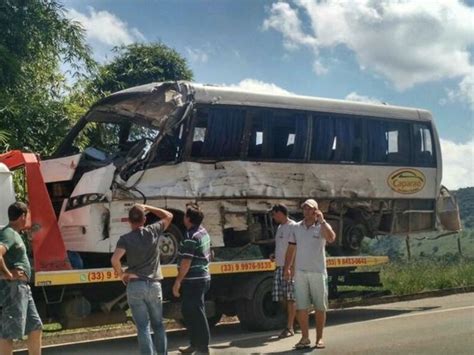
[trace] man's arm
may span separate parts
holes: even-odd
[[[269,259],[273,262],[275,262],[276,254],[276,249],[278,241],[278,236],[280,229],[279,227],[276,232],[274,238],[270,240],[273,240],[275,245],[274,251],[271,254],[270,252]]]
[[[180,296],[180,291],[181,283],[184,278],[188,272],[190,268],[192,260],[191,258],[187,258],[181,260],[179,268],[178,275],[173,286],[173,294],[176,298]]]
[[[4,274],[5,276],[8,280],[12,280],[13,279],[13,275],[12,274],[8,268],[5,263],[4,256],[5,255],[7,250],[5,247],[5,246],[0,244],[0,273]]]
[[[112,266],[114,270],[117,274],[120,279],[125,282],[123,278],[124,274],[122,270],[121,259],[125,254],[126,250],[121,248],[116,248],[113,255],[111,259]]]
[[[336,236],[330,224],[325,221],[323,213],[319,210],[316,213],[316,217],[321,226],[321,233],[328,243],[332,243],[335,240]]]
[[[291,241],[288,245],[285,257],[284,274],[284,276],[286,280],[290,280],[291,279],[292,269],[293,269],[296,252],[296,244],[292,242]]]
[[[187,274],[190,268],[192,260],[195,254],[197,243],[194,239],[185,239],[182,243],[180,249],[180,253],[181,259],[179,265],[178,271],[178,275],[173,286],[173,294],[176,298],[180,296],[180,291],[181,283]]]
[[[148,212],[152,213],[158,217],[163,224],[163,230],[166,230],[169,226],[170,225],[173,218],[173,214],[170,212],[163,209],[148,205],[141,205],[141,207],[146,211],[144,212]]]
[[[328,243],[332,243],[336,238],[335,232],[333,230],[330,224],[325,221],[321,224],[321,233]]]

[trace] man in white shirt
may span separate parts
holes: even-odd
[[[295,295],[298,321],[302,332],[302,338],[295,346],[298,350],[310,347],[311,342],[309,338],[308,310],[313,304],[315,309],[316,329],[316,348],[324,348],[323,333],[328,305],[328,293],[325,248],[326,242],[333,242],[336,236],[331,226],[324,219],[324,215],[318,208],[317,201],[308,198],[301,206],[303,210],[304,219],[292,228],[293,232],[289,242],[284,269],[286,279],[290,279],[292,275],[291,267],[294,263]]]
[[[282,204],[276,204],[271,208],[272,217],[275,222],[279,224],[275,237],[275,253],[270,256],[276,262],[276,269],[274,274],[274,278],[272,294],[273,301],[282,303],[287,312],[287,327],[283,330],[279,336],[280,339],[292,336],[294,335],[294,324],[296,312],[294,289],[294,280],[291,276],[288,281],[285,279],[284,274],[285,259],[289,241],[292,233],[291,226],[296,225],[295,221],[288,218],[288,208]]]

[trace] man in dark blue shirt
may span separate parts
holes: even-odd
[[[184,217],[184,224],[187,230],[185,238],[181,243],[178,258],[178,274],[173,287],[173,293],[176,298],[182,296],[182,315],[190,336],[190,346],[178,349],[182,353],[192,353],[209,354],[209,349],[210,333],[205,311],[204,302],[206,292],[209,290],[210,284],[209,262],[211,254],[210,243],[210,237],[206,230],[201,224],[204,217],[198,206],[194,204],[187,205],[186,213]]]

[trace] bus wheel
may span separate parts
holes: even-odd
[[[183,237],[182,233],[179,228],[175,224],[171,224],[161,237],[159,241],[160,257],[160,263],[163,265],[167,264],[171,264],[175,262],[178,254],[178,250],[179,244]]]
[[[249,330],[272,330],[284,327],[286,320],[286,315],[280,304],[272,301],[272,285],[273,281],[271,277],[265,279],[256,287],[254,295],[251,299],[242,299],[237,304],[237,312],[242,328]]]
[[[367,234],[366,226],[360,223],[357,223],[350,219],[345,219],[344,224],[342,240],[342,244],[343,250],[345,255],[356,255],[360,254],[360,252],[362,241]]]

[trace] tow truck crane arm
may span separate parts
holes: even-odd
[[[24,153],[18,150],[14,150],[4,154],[0,154],[0,163],[5,164],[11,171],[20,168],[25,168],[25,176],[29,206],[31,216],[32,242],[34,265],[35,272],[36,271],[70,270],[71,266],[67,254],[60,232],[56,217],[40,168],[40,164],[36,155],[32,153]]]

